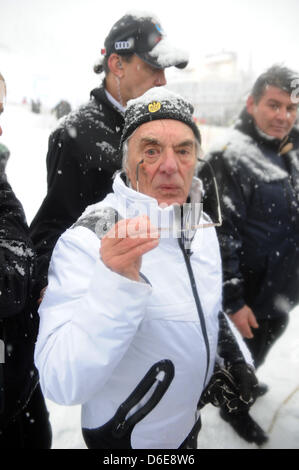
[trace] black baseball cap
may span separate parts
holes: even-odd
[[[134,53],[144,61],[154,67],[161,69],[172,66],[183,69],[188,63],[188,54],[185,52],[174,47],[166,39],[161,26],[158,20],[152,16],[140,15],[126,14],[114,24],[105,40],[104,47],[101,54],[108,57],[113,53],[121,55]]]

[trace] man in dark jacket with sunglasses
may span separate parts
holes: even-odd
[[[299,83],[297,74],[285,67],[273,66],[258,78],[254,85],[246,106],[225,145],[212,151],[207,157],[215,171],[222,203],[223,223],[218,229],[224,272],[224,304],[225,310],[242,334],[253,356],[257,368],[263,363],[269,350],[287,326],[289,313],[299,301],[299,133],[295,125],[298,103],[295,86]],[[222,411],[222,415],[244,439],[261,444],[267,440],[267,436],[248,413],[228,415]],[[213,191],[209,184],[205,168],[201,174],[206,190],[205,211],[214,217],[213,210]],[[260,394],[266,393],[267,387],[260,383]]]

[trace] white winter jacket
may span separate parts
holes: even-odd
[[[188,256],[180,246],[177,234],[173,229],[175,206],[160,209],[155,199],[129,189],[118,174],[114,182],[113,191],[102,202],[90,207],[77,223],[63,234],[55,247],[50,265],[48,287],[40,309],[40,329],[36,347],[35,356],[43,392],[47,398],[59,404],[82,404],[82,426],[88,447],[120,448],[129,444],[118,440],[117,433],[125,430],[135,418],[127,439],[133,448],[178,448],[195,425],[198,400],[213,371],[218,337],[218,314],[221,308],[221,262],[215,230],[211,227],[196,231],[191,247],[192,255]],[[99,258],[100,241],[95,230],[87,227],[84,221],[94,219],[103,208],[114,208],[122,218],[147,213],[155,225],[163,229],[158,247],[143,256],[141,272],[145,282],[134,282],[108,269]],[[117,409],[122,422],[114,428]],[[203,309],[200,313],[197,294]],[[143,383],[135,390],[145,376]]]

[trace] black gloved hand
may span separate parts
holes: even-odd
[[[229,364],[227,367],[229,373],[231,374],[238,389],[240,398],[242,401],[250,406],[254,403],[257,397],[257,392],[258,380],[255,374],[253,367],[244,362],[238,362],[233,364]]]
[[[256,390],[258,381],[255,375],[253,368],[244,362],[238,362],[233,364],[229,364],[226,368],[222,367],[216,364],[214,372],[208,385],[205,389],[200,399],[198,406],[201,408],[206,404],[210,403],[217,407],[224,407],[228,413],[234,412],[247,411],[254,402],[256,398]]]

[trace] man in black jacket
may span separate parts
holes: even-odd
[[[15,196],[5,174],[5,168],[9,153],[8,149],[0,143],[0,448],[51,448],[51,431],[44,399],[38,384],[38,375],[34,364],[33,355],[38,326],[38,318],[32,307],[33,300],[32,296],[35,271],[35,258],[32,244],[30,239],[23,209],[20,203]],[[0,73],[0,115],[3,110],[3,103],[6,92],[4,80]],[[2,131],[0,126],[0,136]]]
[[[86,207],[102,199],[111,191],[113,174],[121,167],[121,158],[117,151],[124,123],[124,112],[127,101],[142,95],[148,89],[166,84],[164,69],[171,66],[182,68],[187,65],[188,59],[184,52],[176,50],[167,43],[157,18],[127,14],[114,24],[105,41],[105,47],[102,51],[102,59],[95,67],[95,73],[105,72],[105,78],[101,87],[92,90],[89,102],[67,116],[50,137],[47,157],[48,187],[47,195],[31,225],[30,231],[38,256],[38,277],[41,289],[46,286],[49,261],[55,244],[60,235],[78,218]]]
[[[256,368],[262,364],[270,348],[287,327],[288,315],[299,299],[299,133],[295,126],[298,106],[295,99],[295,87],[298,82],[298,75],[285,67],[273,66],[258,78],[247,101],[246,108],[242,113],[225,145],[212,151],[207,157],[214,169],[219,187],[223,214],[223,224],[218,230],[223,263],[224,285],[224,308],[243,336],[253,356]],[[242,437],[251,442],[262,443],[268,438],[264,432],[247,413],[227,416],[222,410],[221,416],[228,421]],[[213,217],[214,196],[204,168],[201,173],[206,191],[204,209]],[[260,394],[266,393],[267,387],[260,385]]]

